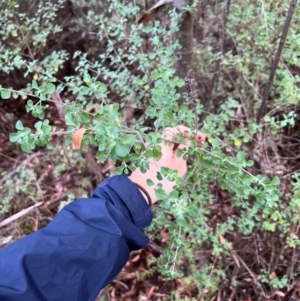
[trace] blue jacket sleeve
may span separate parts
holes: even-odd
[[[62,209],[48,226],[0,250],[0,301],[50,301],[54,300],[91,301],[95,300],[99,291],[114,279],[126,263],[130,255],[130,251],[142,248],[148,244],[148,238],[141,230],[150,224],[152,219],[151,210],[137,187],[124,175],[110,178],[101,183],[94,192],[92,198],[76,200]]]

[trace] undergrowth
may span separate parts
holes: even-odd
[[[220,282],[236,278],[226,285],[242,285],[237,276],[245,273],[252,279],[250,292],[263,297],[277,289],[285,289],[298,271],[298,266],[279,266],[283,259],[269,251],[260,241],[269,239],[285,247],[284,256],[288,256],[299,244],[298,234],[299,212],[299,175],[293,165],[293,156],[299,144],[297,137],[299,130],[298,110],[299,98],[299,6],[293,21],[276,75],[266,114],[259,124],[255,122],[263,90],[282,29],[288,4],[284,2],[278,5],[273,1],[220,1],[207,5],[202,12],[194,10],[195,25],[202,34],[194,37],[194,95],[186,95],[185,101],[180,105],[178,89],[188,83],[175,75],[178,58],[173,54],[180,47],[176,38],[182,21],[181,13],[171,6],[163,10],[157,19],[146,25],[137,24],[137,16],[142,14],[143,2],[122,2],[113,0],[101,3],[91,1],[87,4],[81,1],[51,0],[28,7],[13,1],[1,4],[0,20],[3,43],[0,49],[0,71],[11,78],[17,71],[22,74],[22,85],[12,81],[3,82],[0,92],[4,103],[14,99],[25,102],[25,111],[37,120],[33,127],[20,119],[16,123],[16,131],[10,134],[10,142],[19,143],[24,152],[44,151],[51,157],[54,136],[65,137],[65,142],[71,144],[74,131],[80,128],[89,129],[84,136],[83,149],[96,148],[96,159],[102,163],[110,160],[121,162],[114,172],[128,174],[137,167],[147,171],[149,158],[158,159],[161,155],[159,146],[162,128],[183,124],[206,133],[207,141],[201,150],[194,145],[188,150],[180,151],[180,155],[190,156],[188,173],[183,182],[172,170],[162,169],[158,177],[176,179],[179,187],[168,196],[158,186],[157,193],[161,200],[152,225],[146,231],[155,242],[161,240],[160,229],[167,229],[167,245],[161,249],[162,256],[156,259],[159,272],[168,279],[183,277],[186,286],[194,284],[203,300],[209,300],[220,288]],[[1,214],[11,212],[22,200],[15,195],[41,200],[40,192],[43,188],[43,177],[37,179],[34,170],[23,167],[3,183],[3,196],[0,206]],[[51,163],[57,165],[53,173],[55,179],[75,166],[80,169],[79,161],[65,162],[57,155]],[[49,108],[57,107],[66,124],[58,129]],[[258,249],[267,253],[265,260],[257,261]],[[71,16],[65,23],[63,10],[71,10]],[[70,38],[75,38],[89,46],[79,47]],[[256,246],[246,255],[242,252],[252,244]],[[72,158],[78,152],[69,150]],[[293,174],[293,187],[289,180]]]

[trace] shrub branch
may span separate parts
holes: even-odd
[[[277,51],[271,69],[270,75],[266,85],[263,93],[262,102],[258,113],[256,122],[259,124],[261,119],[263,115],[266,104],[270,91],[273,82],[274,76],[276,72],[286,39],[291,23],[293,17],[297,2],[297,0],[291,0],[286,20],[284,25]]]

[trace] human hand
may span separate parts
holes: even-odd
[[[181,125],[171,128],[166,128],[163,133],[163,139],[164,139],[160,145],[161,147],[162,157],[158,160],[152,159],[154,158],[149,159],[149,168],[146,173],[142,173],[140,169],[136,169],[129,177],[133,182],[143,187],[148,193],[153,203],[157,201],[155,194],[155,190],[156,184],[161,183],[164,191],[168,194],[170,194],[176,184],[175,181],[170,181],[164,178],[160,182],[157,178],[157,172],[159,172],[162,167],[166,167],[178,171],[178,176],[183,177],[187,171],[187,167],[186,160],[181,156],[178,157],[176,154],[176,149],[181,149],[188,148],[191,143],[191,139],[196,141],[198,147],[201,147],[205,141],[205,135],[198,131],[194,134],[188,127]],[[177,135],[180,135],[186,139],[184,143],[179,143],[178,139],[176,139]],[[146,182],[150,178],[155,185],[149,187]]]

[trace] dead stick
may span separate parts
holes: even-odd
[[[66,195],[64,194],[60,194],[55,198],[45,203],[46,202],[41,201],[19,212],[0,222],[0,228],[2,228],[7,225],[28,214],[32,211],[44,205],[48,206],[56,202]]]

